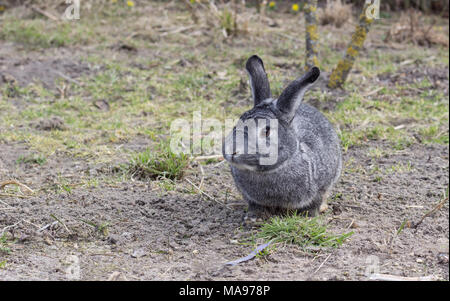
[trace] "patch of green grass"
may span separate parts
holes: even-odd
[[[356,145],[358,145],[360,140],[362,139],[361,137],[361,133],[346,131],[340,131],[338,134],[339,137],[341,141],[341,145],[345,153],[349,148],[350,147]]]
[[[396,235],[398,235],[402,232],[406,225],[407,225],[408,221],[409,220],[405,219],[400,226],[396,233]]]
[[[109,222],[105,222],[98,224],[92,221],[84,220],[82,219],[81,221],[86,224],[94,228],[96,232],[97,232],[105,236],[108,236],[109,231],[108,229],[110,225],[110,223]]]
[[[24,96],[28,96],[30,95],[29,91],[30,92],[26,87],[21,87],[13,83],[6,83],[8,84],[2,86],[1,93],[3,95],[8,98],[12,98]]]
[[[256,253],[256,258],[266,258],[272,254],[272,253],[276,251],[276,246],[272,245],[269,245],[269,246],[260,251]]]
[[[237,27],[236,20],[234,14],[227,9],[224,9],[221,13],[220,17],[220,21],[221,27],[225,30],[228,35],[234,34],[236,31]]]
[[[58,178],[56,182],[54,183],[52,183],[51,187],[54,192],[59,193],[68,192],[66,193],[71,194],[72,192],[72,186],[74,186],[74,185],[70,183],[70,181],[66,178],[65,178],[60,175],[58,175]]]
[[[8,18],[2,22],[2,26],[0,30],[0,39],[4,40],[8,40],[25,45],[31,48],[43,48],[58,47],[76,44],[83,44],[86,40],[88,35],[92,34],[88,27],[83,27],[82,31],[77,24],[65,22],[56,24],[48,23],[40,19],[26,20],[22,20],[15,18]]]
[[[275,243],[285,243],[297,245],[304,249],[308,249],[308,247],[316,247],[335,248],[341,245],[349,237],[354,233],[351,232],[339,235],[328,233],[326,226],[321,217],[317,217],[309,218],[302,215],[295,214],[285,217],[273,217],[261,227],[260,231],[256,234],[256,238],[262,239],[266,241],[272,241]]]
[[[412,138],[406,137],[401,137],[394,141],[393,140],[392,146],[394,150],[403,150],[411,146],[413,142]]]
[[[0,238],[0,253],[8,254],[12,251],[11,250],[9,247],[9,243],[8,245],[6,233],[3,233],[2,237],[1,235]]]
[[[405,173],[409,172],[413,170],[413,166],[412,166],[411,162],[406,163],[408,164],[398,163],[396,164],[391,166],[390,170],[388,170],[388,172],[397,173]]]
[[[6,20],[3,24],[0,34],[0,39],[12,41],[35,48],[48,48],[54,46],[58,47],[66,45],[69,39],[68,36],[71,27],[62,25],[54,32],[50,32],[44,29],[44,23],[38,19],[30,22],[26,22],[22,20]]]
[[[170,179],[168,178],[164,178],[160,180],[162,181],[158,181],[158,186],[162,189],[166,191],[172,191],[176,189],[176,183]]]
[[[339,199],[343,199],[343,194],[339,192],[338,192],[334,194],[331,199],[334,201]]]
[[[154,150],[148,149],[140,153],[135,154],[132,158],[127,168],[129,173],[134,177],[137,177],[143,179],[152,179],[165,178],[173,180],[182,178],[185,170],[188,167],[190,160],[188,155],[183,153],[177,154],[172,151],[167,143],[162,143]]]
[[[41,26],[30,26],[26,24],[22,21],[10,21],[8,22],[4,22],[2,29],[0,33],[0,38],[4,40],[11,40],[18,43],[25,44],[30,46],[46,48],[51,47],[53,43],[57,46],[63,46],[64,43],[58,44],[57,41],[60,39],[54,40],[43,32]]]
[[[379,158],[387,156],[387,154],[385,150],[377,146],[376,148],[370,148],[368,152],[368,154],[371,158],[376,159],[381,159]]]
[[[419,130],[419,133],[422,138],[424,138],[424,142],[427,143],[449,144],[449,132],[441,129],[438,125],[431,125],[433,126],[426,127]]]
[[[448,144],[448,97],[437,91],[431,96],[416,95],[412,96],[403,96],[404,91],[408,91],[408,86],[391,89],[385,88],[385,93],[379,97],[367,98],[362,97],[356,86],[349,82],[348,91],[354,90],[342,101],[338,103],[334,111],[326,112],[327,117],[340,128],[339,134],[344,151],[353,146],[363,145],[372,140],[384,140],[390,143],[395,150],[404,150],[417,141],[417,128],[419,128],[419,135],[423,143],[435,143]],[[390,124],[398,121],[403,122],[399,126]]]
[[[45,164],[47,159],[43,156],[38,154],[34,154],[30,155],[20,155],[18,159],[15,161],[19,164],[36,164],[41,165],[41,166]]]

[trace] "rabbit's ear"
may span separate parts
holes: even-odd
[[[320,71],[318,67],[312,67],[306,74],[290,83],[286,89],[281,94],[277,101],[277,106],[280,111],[285,114],[284,119],[290,122],[295,115],[295,113],[301,102],[305,93],[312,84],[316,81],[320,74]]]
[[[248,73],[251,88],[255,106],[259,104],[263,100],[273,97],[270,90],[270,85],[264,68],[263,61],[258,56],[254,55],[248,59],[246,65],[246,69]]]

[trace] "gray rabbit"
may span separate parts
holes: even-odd
[[[263,61],[255,55],[248,59],[246,65],[255,106],[241,116],[238,123],[224,140],[223,149],[224,158],[231,164],[231,171],[237,187],[249,205],[249,213],[259,216],[266,213],[277,213],[295,210],[314,216],[327,209],[326,198],[339,177],[342,169],[342,160],[339,139],[333,127],[323,114],[314,108],[301,102],[304,94],[320,76],[320,69],[314,66],[303,76],[290,83],[278,98],[273,99]]]

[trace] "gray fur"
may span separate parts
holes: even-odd
[[[255,106],[257,105],[262,101],[268,98],[272,98],[269,82],[265,70],[264,65],[262,61],[258,56],[254,55],[247,60],[246,66],[246,70],[249,77],[249,81]]]
[[[318,68],[314,67],[303,77],[291,83],[278,99],[269,98],[262,101],[258,99],[252,109],[244,113],[240,119],[245,120],[253,118],[258,120],[275,118],[279,120],[278,131],[278,160],[271,166],[260,166],[258,159],[262,154],[237,154],[226,154],[224,149],[224,158],[231,164],[231,171],[237,187],[249,205],[249,210],[266,209],[290,209],[302,211],[306,210],[312,215],[317,214],[319,208],[338,179],[342,168],[342,160],[339,139],[333,127],[323,114],[314,108],[300,101],[307,88],[318,78]],[[234,143],[236,139],[232,132],[225,138],[225,143]],[[264,74],[251,74],[255,77],[263,78]],[[253,96],[262,94],[254,91]],[[257,68],[253,70],[261,70],[265,73],[263,68]],[[258,61],[252,56],[252,61]],[[258,89],[257,85],[252,89]],[[282,97],[282,103],[278,103]],[[266,90],[263,94],[268,95]]]

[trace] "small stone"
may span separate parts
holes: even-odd
[[[128,232],[123,232],[121,235],[121,237],[125,238],[127,240],[131,240],[133,237],[132,233]]]
[[[351,228],[355,229],[359,227],[357,223],[355,222],[354,221],[351,225]]]
[[[449,262],[449,255],[444,253],[439,253],[437,257],[438,257],[438,263],[444,264],[448,264]]]
[[[193,250],[192,253],[194,254],[198,254],[200,252],[197,250]]]
[[[134,250],[132,254],[131,255],[132,258],[139,258],[147,255],[147,253],[144,249],[140,248],[142,249],[138,249]]]
[[[110,235],[107,239],[107,242],[110,244],[116,244],[118,241],[118,237],[114,235]]]
[[[119,278],[121,273],[117,271],[114,272],[108,277],[108,281],[117,281]]]

